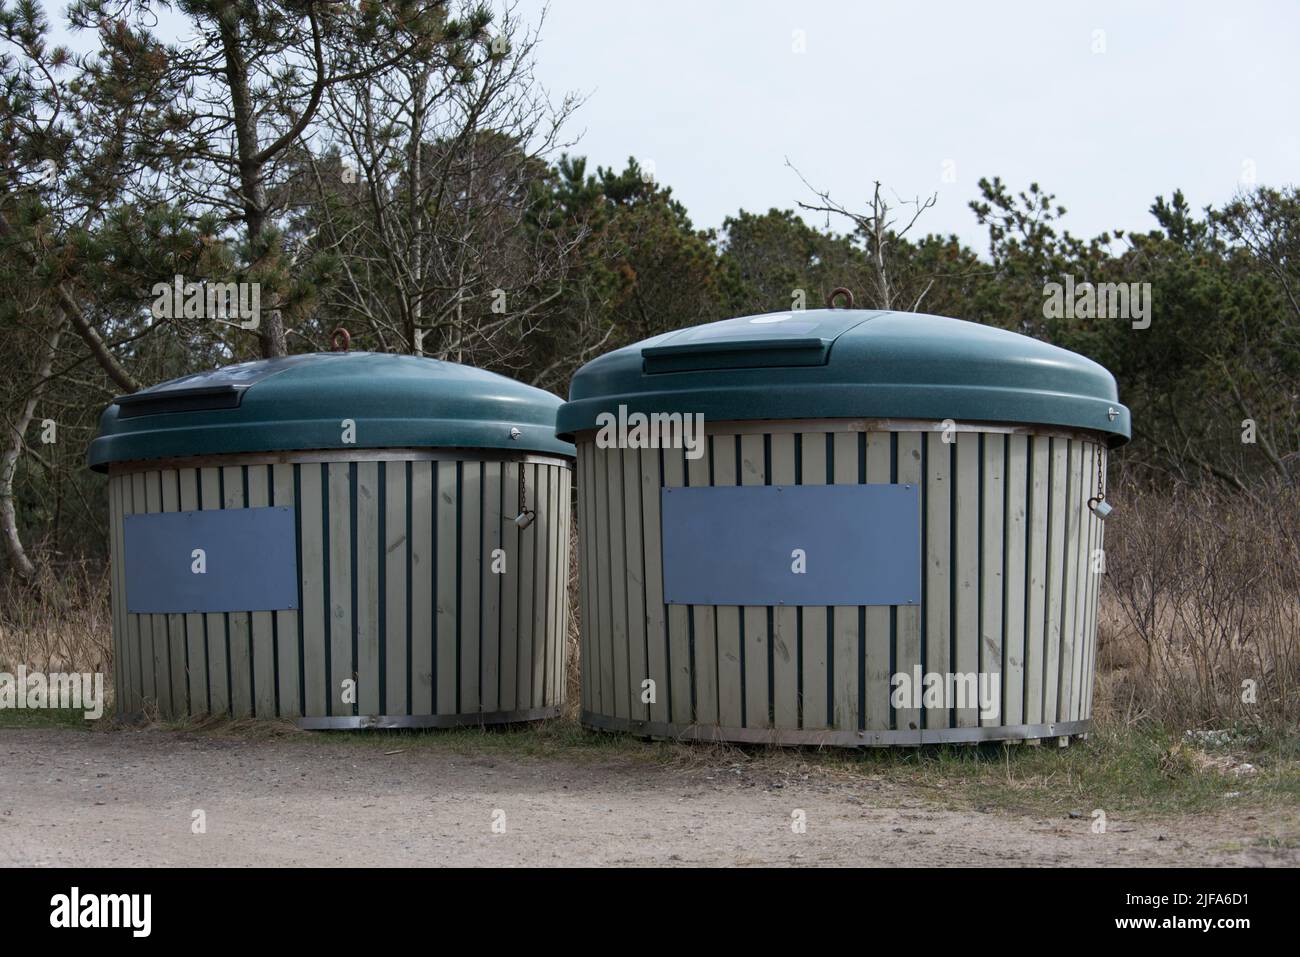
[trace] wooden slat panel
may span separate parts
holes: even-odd
[[[1059,670],[1060,666],[1062,597],[1065,574],[1065,532],[1066,492],[1068,481],[1068,440],[1052,438],[1051,442],[1051,474],[1048,522],[1048,562],[1043,689],[1043,721],[1058,721]]]
[[[693,637],[693,692],[695,704],[694,721],[703,724],[717,724],[719,719],[718,660],[718,638],[716,612],[713,606],[691,606]],[[718,442],[726,443],[726,436],[709,438],[704,455],[694,460],[685,459],[686,479],[691,487],[710,485],[710,461],[713,445]]]
[[[598,710],[601,714],[614,715],[618,706],[615,697],[615,669],[612,612],[612,570],[609,565],[610,532],[609,521],[610,516],[608,479],[609,467],[608,458],[617,452],[597,447],[594,452],[592,467],[592,481],[595,492],[595,513],[593,517],[597,592],[597,609],[596,640],[598,644],[599,690],[597,696],[599,700]]]
[[[250,615],[251,625],[250,630],[254,712],[259,717],[274,717],[276,713],[277,652],[273,626],[273,613],[268,611],[255,611]],[[270,506],[269,467],[261,465],[247,466],[248,498],[248,507],[253,508]]]
[[[799,702],[798,669],[798,611],[796,607],[783,605],[773,609],[772,668],[774,726],[779,729],[797,729]],[[795,436],[790,433],[772,434],[770,442],[771,480],[773,485],[790,486],[795,485]]]
[[[865,728],[873,730],[888,730],[890,726],[891,660],[891,609],[885,606],[868,606],[865,611]],[[866,436],[866,481],[870,484],[890,484],[893,465],[891,435],[886,432],[868,432]]]
[[[186,699],[189,714],[208,714],[208,671],[207,652],[203,645],[203,615],[193,614],[184,617],[180,628],[185,638]],[[194,512],[199,510],[199,471],[193,468],[181,468],[177,474],[179,489],[179,508],[184,512]]]
[[[302,715],[299,631],[300,610],[285,610],[274,613],[276,636],[278,699],[278,711],[281,716],[294,717]],[[272,484],[273,504],[279,507],[293,507],[297,514],[297,523],[301,528],[303,517],[295,497],[295,466],[290,464],[277,464],[272,467]],[[317,632],[315,640],[319,642],[321,633]],[[303,596],[300,595],[300,609]]]
[[[956,506],[953,551],[955,557],[954,582],[955,660],[952,668],[965,680],[967,675],[976,674],[975,692],[978,692],[978,675],[980,664],[980,525],[981,509],[980,486],[981,469],[980,452],[980,434],[971,432],[958,433],[956,446],[957,462],[955,482]],[[967,708],[958,708],[956,712],[956,727],[973,727],[979,724],[978,698],[974,701],[967,700]],[[967,695],[969,699],[971,689],[967,685]]]
[[[250,717],[253,713],[251,622],[249,613],[245,612],[228,613],[229,659],[231,698],[231,713],[236,717]],[[244,468],[240,466],[230,466],[222,468],[223,509],[239,509],[245,507]]]
[[[168,640],[168,673],[167,680],[173,715],[179,717],[192,713],[188,701],[188,680],[186,665],[185,618],[180,614],[170,614],[165,617]],[[162,489],[162,504],[164,512],[180,512],[179,472],[175,470],[165,470],[160,473]]]
[[[631,716],[640,720],[648,720],[650,712],[648,703],[643,703],[643,682],[649,678],[646,631],[645,584],[642,527],[641,471],[640,452],[634,448],[621,451],[624,546],[622,561],[625,572],[626,609],[629,687],[629,709]]]
[[[458,611],[459,600],[457,568],[461,558],[458,528],[459,502],[457,480],[459,465],[454,462],[443,461],[434,463],[436,496],[436,597],[435,616],[436,708],[438,714],[452,714],[458,711],[459,657]]]
[[[744,726],[752,728],[772,728],[771,705],[769,698],[769,659],[768,608],[764,606],[746,606],[741,611],[744,633]],[[765,436],[756,433],[743,435],[741,439],[740,479],[742,485],[762,485],[767,483]]]
[[[742,682],[740,608],[736,606],[715,606],[719,722],[725,727],[741,727],[744,723],[744,691]],[[739,484],[736,438],[732,435],[713,435],[713,484],[717,486],[730,486]]]
[[[981,688],[987,674],[992,687],[1001,688],[1007,673],[1004,663],[1003,646],[1004,637],[1003,622],[1005,538],[1004,531],[1005,491],[1004,479],[1005,455],[1005,436],[991,434],[983,436],[982,491],[982,549],[980,573],[981,604],[980,625],[980,660]],[[1005,724],[1005,693],[998,692],[998,713],[992,717],[980,717],[980,724],[992,726]]]
[[[161,714],[172,718],[168,654],[167,617],[161,613],[146,616],[149,626],[148,656],[145,667],[145,694],[155,701]],[[145,473],[145,499],[147,511],[152,514],[162,512],[161,481],[160,471],[152,470]]]
[[[690,724],[694,717],[692,694],[696,678],[691,633],[693,610],[686,606],[675,603],[667,608],[670,707],[671,721],[678,724]],[[661,450],[664,473],[664,488],[684,487],[686,483],[686,466],[685,449],[676,448]],[[662,569],[662,552],[657,560],[660,576]]]
[[[647,449],[640,452],[640,493],[643,510],[643,567],[645,578],[645,611],[648,649],[647,664],[648,677],[654,682],[654,698],[649,707],[650,721],[667,722],[670,718],[669,703],[670,699],[668,666],[669,654],[669,641],[667,617],[663,598],[660,490],[660,450]]]
[[[529,586],[521,577],[521,566],[519,550],[520,531],[513,519],[518,513],[518,494],[519,472],[523,465],[518,462],[502,462],[501,544],[505,571],[501,578],[499,689],[498,708],[504,711],[515,710],[518,699],[518,653],[522,638],[519,624],[519,594]]]
[[[613,715],[619,718],[631,717],[627,605],[627,584],[628,572],[626,565],[623,466],[623,450],[616,448],[605,450],[604,460],[605,472],[603,477],[608,498],[607,507],[608,543],[604,553],[608,575],[606,588],[610,599],[610,637],[613,665]]]
[[[407,535],[408,499],[407,462],[393,461],[385,464],[384,489],[384,523],[383,528],[385,563],[384,590],[384,689],[382,712],[389,715],[410,714],[406,691],[408,646],[407,635],[408,560],[410,544]]]
[[[532,708],[544,705],[547,635],[547,623],[554,601],[548,589],[548,574],[553,560],[548,555],[549,545],[555,532],[556,516],[552,496],[553,476],[549,467],[537,466],[537,485],[533,495],[537,516],[533,524],[535,528],[535,548],[533,578],[534,601],[533,606],[533,635],[531,659],[531,678],[529,695]]]
[[[301,629],[302,674],[304,690],[304,716],[326,716],[329,712],[330,690],[327,686],[326,659],[326,646],[331,637],[327,627],[328,610],[326,606],[325,587],[327,570],[323,531],[325,519],[322,487],[323,467],[315,462],[299,466],[301,545],[300,585],[302,594]]]
[[[1095,490],[1095,477],[1097,462],[1097,445],[1090,442],[1084,444],[1081,473],[1081,486],[1076,498],[1081,520],[1081,535],[1079,544],[1075,647],[1072,672],[1072,701],[1071,718],[1078,721],[1084,717],[1085,682],[1087,678],[1087,657],[1092,611],[1089,603],[1092,581],[1092,550],[1095,537],[1096,518],[1086,503]]]
[[[353,658],[352,549],[352,513],[351,466],[346,463],[330,463],[328,467],[329,551],[330,649],[329,669],[330,677],[329,688],[331,715],[351,715],[356,713],[356,704],[345,704],[342,699],[343,682],[357,680],[357,668]]]
[[[953,443],[943,441],[943,433],[936,431],[926,433],[926,458],[927,462],[925,556],[926,565],[925,594],[924,673],[946,674],[952,670],[951,654],[952,494],[954,478],[952,471]],[[925,711],[925,728],[944,728],[950,726],[950,713],[947,708],[932,708]]]
[[[466,462],[461,465],[462,473],[460,508],[461,512],[461,566],[460,663],[459,710],[463,713],[480,712],[481,642],[481,565],[483,558],[482,527],[482,468],[480,463]]]
[[[1005,635],[1003,687],[1004,691],[1003,722],[1010,725],[1025,723],[1024,698],[1025,659],[1026,545],[1028,510],[1028,439],[1021,434],[1006,437],[1007,457],[1005,535]]]
[[[417,461],[411,464],[411,593],[411,713],[415,715],[433,714],[433,611],[438,583],[435,577],[435,547],[433,533],[436,493],[433,482],[433,462]]]
[[[204,617],[207,655],[208,693],[211,713],[221,715],[230,713],[231,703],[230,647],[227,616],[223,613],[206,613]],[[222,469],[212,467],[200,469],[200,509],[205,510],[217,510],[223,507],[221,491]]]
[[[1025,630],[1025,723],[1043,723],[1045,714],[1043,684],[1046,651],[1044,625],[1047,582],[1047,545],[1050,439],[1043,437],[1029,437],[1029,509],[1027,547],[1027,580],[1028,596]]]
[[[801,698],[802,727],[806,729],[823,729],[828,727],[828,690],[830,651],[828,607],[823,606],[801,607],[802,631],[802,675]],[[827,485],[827,434],[807,433],[800,436],[801,450],[801,485]]]
[[[1095,689],[1095,667],[1099,637],[1099,615],[1100,611],[1099,600],[1103,574],[1099,573],[1093,575],[1092,593],[1090,601],[1093,610],[1092,623],[1089,634],[1088,663],[1086,671],[1086,693],[1084,697],[1084,713],[1091,718],[1093,694]],[[1104,550],[1104,541],[1105,523],[1095,518],[1096,530],[1094,549]],[[1103,446],[1098,445],[1098,453],[1102,459],[1102,469],[1104,475],[1108,464],[1108,450]]]
[[[500,462],[485,462],[483,466],[483,563],[481,571],[481,593],[482,613],[480,645],[482,658],[480,666],[481,710],[485,712],[497,712],[499,702],[501,593],[503,576],[493,572],[494,551],[502,546],[501,516],[503,511],[501,482],[502,471]]]
[[[901,606],[896,609],[895,624],[895,672],[913,675],[915,667],[922,663],[921,640],[921,608],[917,606]],[[923,433],[903,432],[897,434],[897,483],[919,486],[923,480],[922,455]],[[921,726],[921,711],[915,708],[897,708],[895,712],[895,725],[898,730],[919,730]]]
[[[860,648],[859,608],[850,606],[832,607],[834,644],[833,650],[833,728],[845,731],[856,731],[859,726],[860,709],[859,682]],[[855,485],[859,483],[861,432],[836,433],[833,440],[834,485]]]

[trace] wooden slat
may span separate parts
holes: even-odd
[[[1086,691],[1084,698],[1084,713],[1091,717],[1093,695],[1095,688],[1095,666],[1099,639],[1100,591],[1104,575],[1099,573],[1093,575],[1092,594],[1090,600],[1093,609],[1092,622],[1089,634],[1088,662],[1085,681]],[[1105,549],[1104,541],[1105,523],[1095,518],[1096,530],[1094,549]],[[1097,450],[1102,459],[1102,469],[1104,475],[1108,464],[1108,449],[1099,445]]]
[[[523,709],[535,707],[532,690],[535,646],[544,643],[544,635],[536,633],[536,609],[539,604],[544,607],[546,598],[537,588],[538,574],[537,565],[545,559],[544,545],[540,540],[539,515],[530,526],[520,533],[519,598],[517,612],[520,622],[520,638],[515,665],[514,681],[517,706]],[[524,464],[530,506],[537,512],[541,507],[536,498],[539,486],[537,478],[543,468],[538,465]]]
[[[773,609],[772,658],[773,706],[774,728],[790,730],[798,728],[799,691],[798,682],[798,608],[783,604]],[[772,434],[770,441],[771,481],[774,486],[795,486],[795,436],[790,433]]]
[[[230,714],[231,704],[230,646],[227,615],[223,613],[206,613],[204,617],[207,655],[208,693],[211,713],[218,715]],[[222,470],[214,467],[199,469],[201,510],[218,510],[224,507],[221,492]]]
[[[1064,577],[1062,595],[1060,654],[1058,677],[1058,719],[1068,721],[1073,711],[1073,672],[1076,644],[1076,609],[1078,594],[1079,555],[1082,523],[1080,491],[1082,479],[1082,442],[1068,442],[1066,495],[1063,501],[1065,535],[1062,542],[1063,548]]]
[[[537,515],[535,522],[535,551],[533,575],[534,602],[533,607],[533,636],[531,660],[531,676],[529,696],[533,707],[543,706],[546,663],[547,623],[554,601],[548,590],[548,572],[552,560],[548,557],[548,546],[555,532],[556,510],[552,501],[552,470],[544,465],[536,468],[537,484],[533,493]]]
[[[895,616],[895,671],[912,676],[916,667],[922,663],[921,644],[921,608],[917,606],[899,606]],[[922,453],[924,434],[916,432],[899,432],[897,436],[897,483],[919,487],[923,480]],[[895,709],[895,727],[899,730],[920,730],[922,717],[920,709],[903,707]]]
[[[598,710],[600,714],[614,715],[618,706],[615,696],[615,674],[612,610],[612,571],[609,566],[610,531],[609,522],[610,515],[608,478],[609,470],[608,458],[617,451],[598,447],[594,450],[591,479],[595,494],[595,512],[593,518],[595,545],[595,577],[597,597],[597,617],[595,637],[598,647],[597,657],[599,670]]]
[[[1043,680],[1046,653],[1044,625],[1047,583],[1047,546],[1050,439],[1045,437],[1029,437],[1029,510],[1027,544],[1027,581],[1028,597],[1025,630],[1025,723],[1038,724],[1045,720]]]
[[[1097,445],[1085,442],[1082,452],[1081,486],[1076,496],[1076,507],[1079,511],[1081,526],[1077,574],[1074,653],[1072,663],[1071,720],[1079,720],[1084,717],[1083,708],[1091,616],[1089,601],[1091,590],[1091,553],[1095,532],[1095,517],[1086,504],[1093,492],[1095,481]]]
[[[411,522],[412,526],[411,549],[411,713],[417,715],[433,714],[433,614],[438,583],[435,577],[435,544],[433,538],[433,527],[436,504],[436,492],[433,482],[433,462],[417,461],[411,464]]]
[[[228,620],[230,685],[231,689],[231,714],[238,718],[252,716],[254,707],[252,677],[251,618],[248,612],[235,612],[227,615]],[[241,509],[245,507],[244,477],[244,466],[230,466],[222,468],[223,509]]]
[[[436,590],[434,659],[436,663],[436,708],[438,714],[452,714],[458,712],[459,658],[458,610],[459,602],[457,568],[461,558],[458,531],[459,502],[457,480],[459,466],[456,462],[442,461],[434,463],[436,499]]]
[[[694,721],[703,724],[717,724],[719,720],[719,663],[718,630],[716,610],[713,606],[691,606],[693,637],[693,669]],[[709,437],[704,455],[694,460],[685,459],[686,479],[691,487],[710,485],[710,461],[713,445],[718,442],[725,444],[728,437]]]
[[[384,644],[384,688],[382,714],[401,715],[411,713],[406,693],[408,647],[407,634],[408,560],[410,543],[407,536],[408,502],[407,462],[392,461],[385,464],[383,533],[385,562],[384,591],[384,623],[382,640]]]
[[[671,722],[678,724],[690,724],[694,719],[693,690],[696,679],[691,633],[693,610],[685,605],[675,604],[667,607],[670,708]],[[662,449],[665,488],[685,487],[686,482],[686,465],[685,450],[680,448]],[[662,575],[662,552],[657,560]]]
[[[976,675],[974,688],[966,685],[967,707],[956,709],[956,727],[974,727],[979,725],[978,694],[978,674],[980,667],[980,528],[981,508],[980,481],[981,475],[980,434],[972,432],[958,433],[956,446],[957,462],[955,482],[956,506],[953,551],[955,557],[954,582],[955,659],[952,663],[953,669],[964,683],[970,675]],[[969,700],[973,692],[976,700]]]
[[[1043,714],[1045,722],[1058,720],[1059,669],[1060,665],[1062,597],[1065,574],[1065,542],[1066,492],[1068,481],[1068,440],[1053,438],[1051,442],[1051,468],[1050,499],[1048,519],[1048,562],[1043,689]]]
[[[482,544],[482,465],[475,462],[465,462],[461,464],[462,473],[460,506],[461,516],[461,573],[459,654],[460,658],[459,712],[464,713],[480,712],[481,636],[481,565],[484,554]]]
[[[830,654],[828,607],[823,606],[801,607],[802,631],[802,670],[801,703],[802,727],[806,729],[824,729],[828,727],[828,685]],[[800,436],[801,448],[801,485],[827,485],[827,434],[805,433]]]
[[[188,701],[188,678],[186,670],[186,659],[185,624],[184,615],[178,614],[167,614],[165,619],[168,639],[168,652],[167,656],[168,670],[167,680],[173,715],[179,717],[192,713]],[[177,512],[181,510],[179,496],[179,472],[175,470],[165,470],[160,473],[162,489],[162,506],[164,512]]]
[[[186,698],[189,715],[201,715],[208,711],[206,670],[203,615],[198,613],[183,615],[182,628],[185,642],[186,682]],[[182,512],[198,511],[198,472],[194,469],[181,469],[178,474],[179,496],[178,506]]]
[[[480,675],[481,699],[480,707],[483,712],[499,711],[501,589],[504,576],[493,573],[494,551],[502,547],[502,471],[500,462],[484,462],[483,467],[483,559],[481,573],[481,600],[482,610],[480,643],[481,653]]]
[[[273,613],[269,611],[255,611],[250,615],[251,656],[254,712],[257,717],[274,717],[276,713],[277,652],[273,634]],[[253,508],[270,506],[270,492],[268,466],[247,466],[248,498],[248,507]]]
[[[592,710],[591,684],[589,680],[591,671],[590,630],[593,620],[591,586],[591,572],[594,559],[588,543],[589,521],[588,517],[589,487],[585,479],[586,463],[590,456],[590,443],[578,442],[577,447],[577,527],[578,537],[580,620],[580,679],[581,709],[588,712]]]
[[[289,718],[302,715],[300,665],[299,622],[301,611],[291,609],[274,612],[277,662],[278,713]],[[273,504],[278,507],[289,507],[295,509],[299,526],[304,520],[295,497],[295,465],[282,463],[272,466],[272,486]],[[322,631],[316,631],[313,636],[316,642],[322,641]],[[319,528],[319,515],[317,515],[317,528]],[[303,596],[300,595],[300,609]]]
[[[746,606],[741,611],[744,634],[744,727],[763,728],[772,727],[771,706],[769,699],[769,657],[768,608],[764,606]],[[739,472],[741,485],[763,485],[767,483],[766,446],[764,434],[746,434],[741,437]]]
[[[927,463],[925,557],[926,566],[925,593],[924,673],[946,674],[952,670],[951,652],[952,574],[952,491],[954,480],[952,465],[954,444],[943,440],[943,432],[933,431],[926,434],[926,459]],[[945,728],[950,726],[950,711],[945,707],[925,709],[925,728]]]
[[[300,575],[302,599],[301,615],[302,665],[304,692],[304,716],[328,716],[331,690],[327,685],[326,660],[326,646],[330,639],[325,591],[328,573],[324,542],[323,466],[316,463],[305,463],[299,467],[301,543],[301,562]]]
[[[1004,585],[1005,625],[1004,672],[1002,681],[1004,690],[1003,722],[1010,725],[1025,724],[1024,697],[1024,681],[1025,673],[1026,537],[1029,506],[1027,485],[1028,461],[1028,439],[1021,434],[1006,437],[1007,453],[1005,536],[1005,581]]]
[[[626,566],[623,464],[623,449],[613,448],[605,451],[604,459],[605,471],[603,478],[608,498],[607,507],[608,543],[605,558],[608,577],[606,586],[610,601],[610,636],[613,664],[613,715],[619,718],[631,717],[630,667],[627,609],[627,570]]]
[[[640,494],[643,511],[643,567],[645,579],[645,615],[647,634],[647,669],[649,678],[654,682],[654,698],[649,707],[650,721],[665,722],[670,720],[669,702],[670,698],[668,665],[669,655],[668,621],[663,597],[660,489],[660,449],[645,449],[640,451]]]
[[[991,688],[1002,690],[1006,672],[1003,662],[1003,615],[1005,542],[1004,527],[1005,495],[1004,473],[1005,461],[1005,435],[983,435],[982,476],[982,553],[980,563],[981,610],[980,617],[980,661],[981,689],[987,680]],[[1005,693],[997,693],[997,714],[987,718],[980,715],[980,725],[995,726],[1005,723]]]
[[[111,509],[110,532],[112,572],[111,603],[113,614],[114,711],[120,716],[128,713],[133,685],[129,664],[131,659],[130,634],[128,623],[124,567],[124,518],[127,511],[128,480],[121,476],[112,476],[109,481],[109,493]]]
[[[525,467],[521,462],[502,462],[501,542],[499,546],[503,551],[504,573],[501,577],[501,591],[499,689],[498,709],[505,711],[515,710],[518,699],[518,656],[522,635],[519,625],[519,593],[530,586],[522,579],[519,548],[520,530],[513,519],[518,513],[518,485],[520,468]]]
[[[734,606],[715,606],[718,702],[719,722],[724,727],[738,728],[744,725],[744,693],[741,662],[741,608]],[[713,484],[717,486],[731,486],[739,483],[736,437],[727,433],[712,436],[713,462]]]
[[[128,614],[129,630],[132,636],[135,706],[132,710],[138,711],[146,705],[153,696],[148,691],[152,662],[152,617],[144,614]],[[130,482],[129,491],[130,504],[127,514],[143,514],[148,512],[145,490],[145,475],[141,471],[125,478]]]
[[[378,567],[381,556],[381,537],[380,482],[378,462],[359,462],[356,468],[356,560],[353,572],[356,578],[356,599],[355,622],[359,714],[371,715],[380,713],[380,671],[381,667],[379,621],[380,601]]]
[[[851,606],[832,607],[833,634],[833,728],[844,731],[856,731],[859,726],[860,708],[859,681],[860,647],[859,608]],[[834,485],[855,485],[859,484],[861,432],[835,433],[833,441]],[[817,556],[810,556],[810,560],[817,560]]]
[[[155,701],[160,713],[166,717],[174,717],[171,702],[168,656],[167,616],[162,614],[148,615],[149,627],[149,654],[145,670],[145,693]],[[147,511],[152,514],[162,512],[161,473],[157,469],[145,472],[145,498]]]
[[[564,638],[567,609],[567,577],[568,525],[571,509],[565,481],[568,470],[559,466],[546,466],[551,473],[550,495],[556,527],[548,547],[549,566],[548,573],[552,598],[546,647],[548,667],[547,687],[545,705],[554,705],[563,700],[564,681],[562,647]]]
[[[639,720],[649,720],[649,703],[643,703],[643,682],[650,677],[647,663],[643,540],[642,535],[641,467],[639,450],[627,449],[620,452],[623,547],[620,562],[624,570],[629,686],[629,714]]]
[[[352,515],[351,466],[346,463],[330,463],[328,467],[329,555],[330,646],[329,685],[330,715],[354,715],[357,705],[344,703],[342,698],[343,682],[357,679],[352,643],[353,628],[352,581]]]
[[[865,611],[865,728],[872,730],[888,730],[890,726],[891,662],[891,614],[888,606],[868,606]],[[892,473],[892,442],[890,433],[877,431],[866,433],[866,480],[868,484],[881,485],[890,484]]]

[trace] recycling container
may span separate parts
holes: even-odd
[[[590,727],[666,737],[790,744],[865,746],[1061,737],[1085,733],[1090,713],[1102,552],[1106,450],[1129,439],[1130,419],[1108,371],[1084,357],[1008,331],[939,316],[831,308],[741,317],[665,334],[599,357],[576,372],[557,430],[577,446],[583,722]]]
[[[556,396],[492,373],[458,364],[408,356],[335,352],[249,362],[189,376],[116,399],[104,413],[87,461],[109,477],[116,710],[123,715],[153,709],[166,719],[204,714],[291,719],[306,728],[433,727],[540,719],[557,714],[563,702],[572,446],[555,438]]]

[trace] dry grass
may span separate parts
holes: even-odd
[[[12,576],[0,582],[0,671],[14,672],[20,664],[30,671],[61,672],[84,672],[103,671],[111,679],[111,617],[108,569],[88,561],[57,564],[40,563],[37,580],[27,584]]]
[[[1300,719],[1300,497],[1300,489],[1258,490],[1253,496],[1227,496],[1207,488],[1152,492],[1129,485],[1113,493],[1119,505],[1107,525],[1107,577],[1101,604],[1096,716],[1125,725],[1149,721],[1170,729],[1235,729],[1241,732],[1294,734]]]

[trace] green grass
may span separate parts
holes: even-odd
[[[90,730],[103,723],[106,719],[95,721],[86,720],[84,709],[17,709],[5,708],[0,710],[0,729],[17,728],[73,728],[81,730]]]

